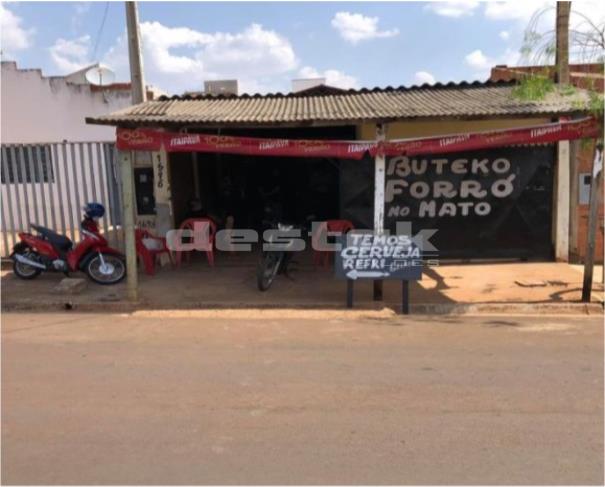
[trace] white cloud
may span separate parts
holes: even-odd
[[[485,19],[492,21],[516,21],[524,29],[534,14],[541,10],[546,10],[545,14],[541,16],[540,27],[546,27],[549,31],[554,25],[556,1],[552,0],[529,0],[487,1],[481,2],[477,0],[454,0],[441,2],[431,2],[426,4],[425,9],[442,16],[457,18],[472,15],[480,9]],[[583,14],[597,24],[605,19],[605,3],[601,0],[582,0],[572,2],[572,12]],[[572,14],[570,21],[572,28],[580,23],[580,16]]]
[[[91,63],[89,58],[90,42],[90,36],[86,35],[72,40],[68,40],[61,38],[57,39],[53,45],[49,48],[51,59],[58,70],[64,74],[70,73],[78,70]]]
[[[454,18],[458,18],[472,15],[480,2],[477,0],[451,0],[453,1],[439,2],[431,2],[426,4],[425,8],[439,15]]]
[[[419,71],[415,73],[414,78],[416,83],[420,84],[424,84],[426,83],[431,84],[435,84],[436,80],[432,74],[426,71]]]
[[[358,80],[354,76],[348,75],[338,70],[330,69],[320,72],[314,68],[307,66],[304,67],[299,70],[299,76],[303,78],[324,78],[327,85],[344,89],[359,88]]]
[[[477,70],[484,69],[491,66],[491,61],[485,56],[481,50],[478,49],[470,53],[465,56],[465,60],[466,64],[472,68]]]
[[[214,71],[218,74],[227,72],[232,73],[242,72],[249,76],[264,76],[282,73],[296,68],[298,64],[294,51],[289,41],[284,37],[279,35],[273,31],[265,30],[258,24],[253,24],[239,34],[216,34],[200,55],[208,70]]]
[[[377,38],[387,38],[399,35],[398,29],[380,31],[378,28],[379,17],[370,17],[355,13],[346,12],[337,12],[331,22],[331,24],[339,33],[343,39],[352,44],[356,44],[361,41]]]
[[[496,57],[492,57],[485,54],[479,49],[473,51],[465,56],[465,63],[472,69],[474,77],[481,79],[487,79],[490,74],[491,68],[497,65],[501,65],[505,64],[511,66],[516,65],[519,59],[519,53],[509,48],[501,55]]]
[[[499,37],[503,40],[508,40],[510,37],[510,32],[508,31],[502,31],[499,33]]]
[[[215,33],[211,34],[184,27],[169,27],[157,22],[143,22],[140,27],[142,40],[144,68],[147,80],[170,92],[181,92],[187,90],[201,90],[204,79],[238,79],[241,92],[262,92],[288,89],[288,80],[283,76],[298,67],[299,62],[288,39],[271,30],[267,30],[258,24],[252,24],[239,33]],[[115,69],[119,75],[128,79],[128,54],[125,35],[122,35],[103,58],[103,62]]]
[[[570,18],[570,27],[581,30],[586,29],[586,18],[596,25],[602,24],[605,20],[605,3],[601,1],[596,1],[586,0],[584,1],[580,1],[572,2],[571,8],[572,12]]]
[[[27,29],[22,26],[22,19],[0,3],[0,47],[4,56],[9,56],[13,55],[15,51],[27,49],[32,45],[33,36],[36,30],[32,29]]]
[[[518,21],[524,28],[536,12],[545,11],[541,16],[538,28],[542,31],[554,29],[556,9],[556,2],[546,0],[524,0],[526,1],[485,2],[484,14],[487,19],[498,21]],[[582,28],[580,24],[585,23],[586,19],[581,16],[585,16],[594,23],[599,24],[605,20],[605,2],[593,0],[572,1],[572,14],[570,18],[570,28]]]
[[[492,20],[519,20],[523,22],[527,22],[535,12],[545,7],[554,5],[554,2],[550,2],[542,0],[535,0],[513,1],[509,1],[503,2],[498,1],[494,2],[486,2],[484,13],[486,18]]]

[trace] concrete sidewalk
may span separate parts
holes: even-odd
[[[235,256],[220,256],[216,267],[211,268],[200,255],[176,270],[169,267],[159,268],[155,277],[140,273],[138,303],[129,303],[125,297],[125,284],[104,287],[89,282],[85,291],[76,296],[58,295],[52,291],[64,276],[60,274],[44,274],[33,281],[23,281],[16,278],[10,270],[2,271],[2,309],[55,309],[67,306],[83,310],[178,309],[205,308],[343,308],[345,304],[346,282],[334,278],[331,270],[315,268],[305,263],[293,264],[292,279],[282,276],[278,277],[269,291],[262,293],[256,289],[255,260]],[[602,312],[603,298],[600,269],[596,269],[592,303],[587,306],[580,302],[582,282],[582,269],[563,263],[514,263],[447,264],[427,269],[421,282],[412,282],[410,287],[412,312],[421,313],[508,312]],[[379,309],[385,306],[398,310],[401,304],[401,283],[394,281],[384,281],[384,302],[373,302],[372,297],[372,282],[360,281],[355,283],[355,309]],[[85,277],[75,273],[72,277]]]

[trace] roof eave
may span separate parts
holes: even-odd
[[[422,116],[366,118],[350,119],[297,121],[283,122],[278,121],[270,122],[215,122],[172,120],[149,120],[132,118],[122,119],[98,117],[86,117],[85,122],[89,124],[112,126],[127,128],[146,127],[155,127],[160,128],[173,127],[206,128],[210,129],[227,128],[268,128],[291,127],[310,127],[354,125],[365,123],[425,122],[436,121],[462,121],[496,119],[556,118],[566,116],[585,115],[589,111],[574,108],[567,110],[530,112],[520,113],[507,113],[485,114]]]

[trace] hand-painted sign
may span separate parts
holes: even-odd
[[[489,248],[529,249],[549,242],[554,154],[553,146],[525,146],[429,156],[400,156],[387,159],[385,191],[385,228],[395,232],[397,222],[410,222],[414,232],[424,229],[438,229],[433,241],[441,253],[453,251],[462,254],[477,254],[477,250]]]
[[[350,232],[342,239],[343,243],[341,249],[336,252],[335,272],[338,278],[355,280],[360,279],[381,279],[420,280],[422,273],[422,251],[408,235],[378,235],[370,233]]]
[[[388,162],[386,172],[385,200],[387,217],[414,218],[454,217],[471,215],[486,216],[490,214],[494,200],[504,199],[518,194],[527,176],[533,175],[535,163],[528,161],[521,165],[511,159],[520,157],[510,152],[502,153],[492,151],[451,156],[446,155],[435,157],[414,157],[400,156],[391,158]]]

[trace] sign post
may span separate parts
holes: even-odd
[[[347,308],[352,308],[354,299],[354,282],[360,279],[368,279],[381,283],[386,279],[402,281],[402,298],[401,313],[409,315],[409,280],[420,280],[422,276],[422,256],[421,249],[406,235],[390,235],[351,231],[340,240],[340,249],[336,252],[335,266],[336,278],[347,279],[347,296],[346,300]]]
[[[347,279],[347,290],[346,307],[350,309],[353,308],[354,290],[354,281],[350,279]]]
[[[402,314],[409,314],[409,280],[402,280]]]

